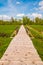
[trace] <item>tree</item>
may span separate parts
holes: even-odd
[[[42,25],[43,23],[43,19],[36,17],[35,19],[35,23],[38,24]]]
[[[23,17],[23,24],[25,25],[30,23],[30,19],[27,17]]]
[[[12,18],[11,16],[11,21],[14,22],[13,16]]]
[[[37,16],[35,19],[35,23],[38,24],[39,24],[39,18]]]

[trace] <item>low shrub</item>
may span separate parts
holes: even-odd
[[[9,37],[9,34],[5,33],[0,33],[0,37]]]

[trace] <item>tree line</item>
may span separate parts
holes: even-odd
[[[24,25],[28,24],[26,25],[43,25],[43,19],[41,18],[36,17],[34,20],[32,20],[26,16],[21,19],[17,19],[19,20],[13,18],[12,16],[11,20],[8,21],[0,20],[0,25],[7,25],[5,24],[9,25],[13,25],[11,24],[19,25],[17,24],[22,25],[22,24]]]
[[[38,25],[43,25],[43,19],[41,18],[36,17],[34,20],[29,20],[31,19],[27,17],[23,17],[23,24],[26,25],[24,24],[33,25],[31,24]]]

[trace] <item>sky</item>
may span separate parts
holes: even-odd
[[[32,19],[36,17],[43,18],[43,0],[0,0],[0,19],[6,19],[7,20],[11,18],[11,17],[18,18],[22,18],[23,16],[27,16]]]

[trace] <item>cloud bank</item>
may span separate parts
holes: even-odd
[[[12,18],[10,16],[4,15],[0,15],[0,20],[10,20]]]

